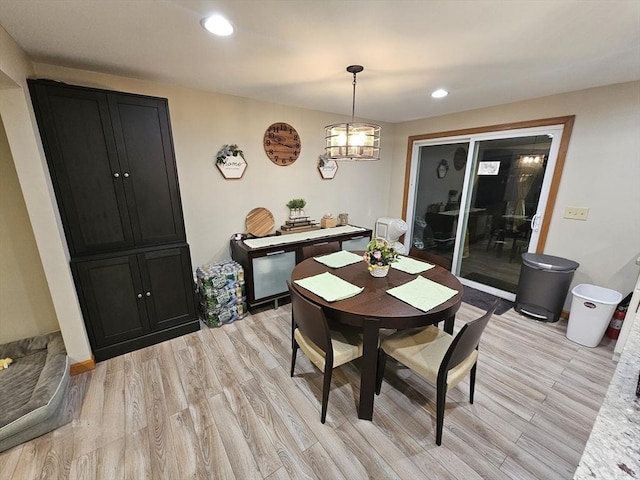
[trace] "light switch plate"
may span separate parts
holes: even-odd
[[[564,218],[570,219],[581,220],[587,220],[588,214],[589,209],[584,207],[566,206],[564,212]]]

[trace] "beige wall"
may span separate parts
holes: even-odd
[[[31,64],[22,51],[0,25],[0,113],[29,218],[60,329],[70,358],[72,363],[90,360],[91,352],[73,283],[68,261],[68,252],[63,238],[59,215],[53,195],[45,160],[27,92],[25,79],[32,74]],[[30,334],[35,335],[47,331],[35,331]]]
[[[386,214],[392,147],[383,135],[393,132],[391,125],[383,125],[382,158],[379,162],[341,162],[334,180],[323,180],[316,168],[318,157],[324,151],[324,125],[347,119],[335,115],[219,94],[42,64],[34,64],[36,76],[75,84],[157,96],[168,98],[187,235],[191,250],[194,267],[209,261],[229,258],[228,241],[233,233],[245,231],[245,217],[254,207],[266,207],[274,214],[276,227],[284,223],[289,210],[284,206],[292,197],[307,199],[306,213],[318,221],[327,211],[335,215],[348,211],[350,223],[371,228],[378,217]],[[296,128],[302,140],[301,154],[294,164],[285,167],[273,165],[264,152],[262,141],[264,133],[270,124],[279,121],[287,122]],[[237,143],[244,152],[248,166],[241,180],[225,180],[212,161],[224,143]]]
[[[0,344],[43,333],[58,331],[59,327],[37,247],[9,147],[2,119],[0,117]]]
[[[568,115],[576,116],[572,135],[544,252],[571,259],[581,263],[572,284],[589,283],[616,289],[625,295],[631,291],[638,276],[638,268],[634,261],[640,253],[640,82],[630,82],[460,113],[397,124],[395,132],[393,177],[391,183],[389,215],[401,214],[408,136]],[[564,207],[569,205],[589,208],[588,221],[563,219]],[[571,306],[569,297],[565,307]]]
[[[31,65],[0,26],[0,72],[16,83],[10,92],[0,89],[0,110],[38,248],[60,326],[73,361],[85,361],[90,354],[68,266],[68,255],[29,102],[24,80],[31,74],[77,84],[165,97],[169,102],[188,241],[191,245],[194,267],[207,261],[228,258],[228,239],[232,233],[244,230],[244,216],[255,206],[267,207],[274,213],[277,226],[285,220],[287,200],[302,196],[308,201],[307,212],[317,219],[327,212],[348,212],[352,223],[372,228],[376,217],[401,213],[407,141],[409,135],[564,115],[576,114],[576,122],[545,252],[575,259],[581,263],[575,282],[597,283],[628,292],[638,271],[633,262],[640,250],[639,141],[640,81],[395,125],[383,125],[381,162],[341,163],[335,180],[322,180],[314,166],[323,149],[324,125],[346,119],[335,115],[138,80],[42,64]],[[269,124],[280,120],[295,125],[304,143],[300,157],[291,167],[273,166],[262,150],[262,136]],[[249,166],[242,180],[224,180],[213,164],[214,153],[225,143],[238,143],[245,152]],[[564,221],[559,214],[565,204],[590,207],[588,222]]]
[[[277,225],[283,223],[288,212],[284,204],[294,196],[307,199],[307,213],[318,220],[325,212],[348,212],[352,223],[371,227],[377,217],[386,214],[392,149],[387,145],[380,162],[342,163],[334,180],[322,180],[316,168],[318,156],[324,150],[324,125],[345,120],[344,117],[240,98],[191,90],[173,86],[47,65],[27,63],[29,69],[19,68],[4,75],[15,80],[15,88],[0,91],[0,114],[10,120],[7,134],[36,238],[49,284],[67,349],[73,361],[80,362],[91,357],[81,316],[58,311],[56,302],[77,309],[78,304],[68,266],[68,254],[48,176],[39,138],[29,103],[24,80],[29,76],[45,77],[70,83],[164,97],[169,98],[169,103],[188,241],[191,246],[194,267],[208,261],[229,258],[228,239],[234,233],[245,229],[245,215],[254,207],[265,206],[274,213]],[[296,126],[304,144],[299,159],[290,167],[278,167],[270,162],[263,151],[262,138],[267,126],[277,121],[284,121]],[[214,154],[225,143],[238,143],[244,151],[249,165],[242,180],[224,180],[213,163]],[[383,125],[383,132],[392,133],[392,126]],[[67,299],[70,291],[74,296],[72,300]]]

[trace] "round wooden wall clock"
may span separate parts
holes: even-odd
[[[466,149],[460,147],[455,150],[453,161],[456,170],[462,170],[466,165],[467,157],[467,153]]]
[[[270,160],[277,165],[282,166],[287,166],[295,162],[300,154],[301,146],[300,138],[296,130],[289,124],[282,122],[278,122],[269,126],[264,135],[263,145],[266,153]]]

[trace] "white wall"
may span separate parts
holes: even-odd
[[[393,216],[401,214],[404,183],[404,171],[407,154],[407,140],[409,136],[569,115],[576,116],[556,203],[553,212],[544,253],[569,258],[581,263],[572,284],[590,283],[616,289],[625,295],[631,291],[638,275],[638,267],[634,263],[640,252],[640,82],[630,82],[449,115],[396,124],[394,149],[389,214]],[[564,207],[569,205],[589,208],[588,220],[583,222],[563,218]]]

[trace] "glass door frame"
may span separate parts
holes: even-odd
[[[547,133],[554,133],[549,157],[556,162],[547,166],[549,174],[545,176],[540,198],[546,195],[546,202],[540,201],[534,218],[529,251],[543,252],[553,211],[575,117],[567,116],[507,124],[490,126],[473,129],[434,133],[409,137],[405,174],[405,183],[402,214],[409,224],[413,224],[418,174],[422,147],[426,146],[468,142],[468,146],[463,187],[461,197],[460,211],[465,213],[458,222],[451,271],[455,272],[460,269],[462,258],[463,238],[468,219],[468,210],[471,199],[472,176],[475,172],[478,142],[503,138],[524,137]],[[496,288],[461,278],[462,283],[510,300],[515,300],[515,294],[503,291]],[[405,248],[409,251],[414,228],[410,226],[411,230],[404,238]]]

